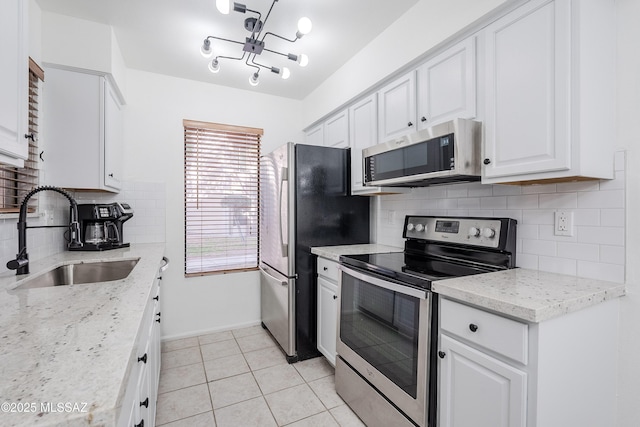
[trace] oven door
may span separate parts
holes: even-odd
[[[426,426],[429,392],[429,345],[431,341],[430,314],[430,292],[381,279],[340,265],[341,274],[339,282],[340,305],[339,303],[337,353],[341,358],[418,425]]]

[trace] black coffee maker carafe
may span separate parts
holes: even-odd
[[[123,223],[133,216],[133,210],[128,204],[115,202],[107,204],[78,204],[78,219],[80,232],[80,236],[83,246],[73,250],[96,251],[121,248],[131,246],[123,241]]]

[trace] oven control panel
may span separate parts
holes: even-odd
[[[405,222],[403,233],[403,237],[409,239],[415,239],[471,245],[482,247],[496,248],[499,246],[502,223],[501,219],[487,218],[467,218],[445,217],[407,216]]]

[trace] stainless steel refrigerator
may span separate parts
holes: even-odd
[[[342,149],[289,143],[260,158],[260,260],[261,312],[262,324],[278,342],[286,354],[287,360],[291,363],[320,355],[316,346],[316,257],[310,253],[310,247],[364,243],[369,243],[369,197],[350,196],[350,154],[348,149]]]

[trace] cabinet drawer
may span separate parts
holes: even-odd
[[[520,322],[442,298],[440,302],[440,327],[442,332],[453,334],[485,348],[496,352],[520,363],[527,364],[528,348],[528,325]]]
[[[326,278],[335,282],[337,282],[339,278],[339,274],[338,263],[324,258],[318,257],[317,261],[317,265],[318,275]]]

